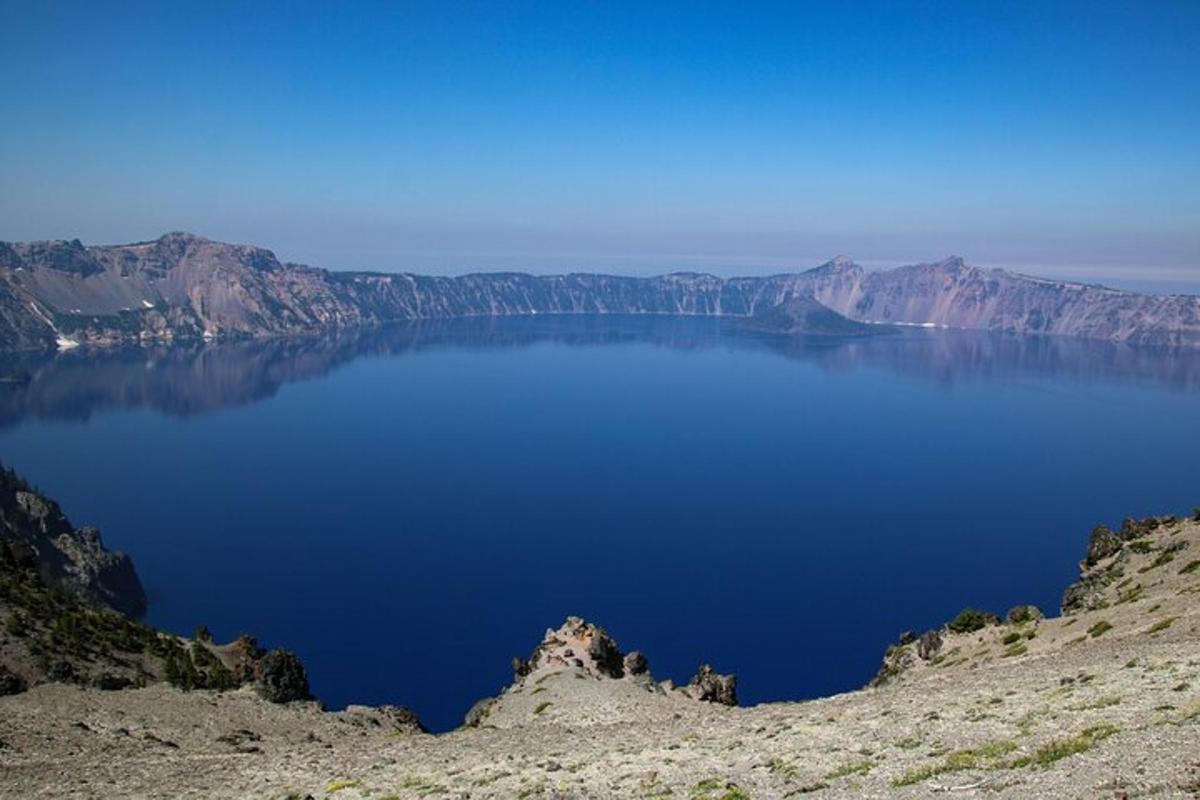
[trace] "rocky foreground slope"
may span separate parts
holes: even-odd
[[[123,628],[112,612],[61,592],[19,563],[10,541],[2,546],[0,661],[31,650],[72,649],[73,674],[27,673],[31,680],[0,679],[0,797],[187,798],[667,798],[738,800],[808,796],[831,798],[958,796],[1012,798],[1176,798],[1200,796],[1200,512],[1195,519],[1153,518],[1092,532],[1079,581],[1065,591],[1061,615],[1049,618],[1030,606],[1016,606],[1004,617],[969,609],[938,629],[903,636],[888,651],[873,687],[815,701],[736,707],[736,681],[705,668],[684,688],[654,680],[641,652],[624,653],[606,632],[577,618],[548,631],[530,657],[514,659],[514,682],[499,695],[477,703],[457,732],[429,736],[404,709],[353,707],[331,714],[295,690],[304,672],[252,667],[240,687],[211,684],[231,655],[199,636],[164,647],[161,632],[94,635]],[[176,653],[175,678],[147,670],[139,687],[106,692],[78,675],[98,664],[147,664],[161,648]],[[180,680],[185,654],[203,675]],[[837,658],[813,645],[807,657]]]
[[[725,279],[703,274],[681,273],[645,278],[590,274],[539,276],[516,273],[475,274],[452,277],[330,271],[280,262],[268,249],[227,244],[175,232],[153,241],[111,246],[87,246],[75,241],[0,243],[0,349],[29,349],[136,342],[169,342],[207,338],[275,336],[411,320],[482,316],[589,313],[716,315],[745,319],[750,324],[785,333],[862,334],[876,324],[899,324],[1074,336],[1157,345],[1200,345],[1200,297],[1146,295],[1071,282],[1051,281],[971,266],[957,258],[872,273],[841,257],[804,273]]]

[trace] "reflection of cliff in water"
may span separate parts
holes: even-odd
[[[745,329],[734,319],[653,316],[482,318],[412,323],[313,338],[287,338],[204,345],[62,352],[50,355],[22,354],[0,359],[0,425],[11,425],[25,418],[84,419],[98,410],[113,408],[149,408],[178,416],[270,398],[284,383],[320,377],[339,366],[362,357],[395,355],[432,348],[500,349],[546,343],[580,347],[643,343],[675,349],[729,348],[754,350],[814,363],[834,372],[868,366],[916,376],[942,384],[1028,377],[1051,377],[1090,381],[1145,381],[1184,391],[1200,391],[1200,351],[1151,348],[1063,337],[1040,337],[949,331],[906,331],[866,338],[794,337],[761,334]]]

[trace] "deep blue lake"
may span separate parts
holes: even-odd
[[[204,622],[223,640],[245,631],[296,650],[307,664],[314,692],[334,708],[350,702],[409,704],[434,729],[452,728],[477,698],[496,693],[510,678],[509,657],[528,654],[546,629],[572,613],[603,624],[625,649],[643,649],[656,677],[685,681],[702,660],[739,675],[742,703],[803,698],[861,687],[874,674],[885,646],[902,630],[935,626],[968,604],[1001,612],[1024,601],[1055,610],[1094,524],[1133,515],[1185,512],[1200,503],[1200,353],[1141,349],[1071,340],[915,330],[867,339],[791,339],[754,334],[714,319],[581,317],[481,321],[389,329],[336,338],[56,356],[7,364],[31,379],[0,386],[0,457],[59,501],[76,524],[97,524],[109,545],[130,552],[151,596],[149,622],[187,634]]]

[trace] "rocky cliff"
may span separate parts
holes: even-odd
[[[146,611],[146,595],[131,561],[125,554],[106,550],[98,530],[90,527],[75,528],[54,500],[44,496],[11,470],[0,467],[0,542],[16,548],[17,555],[28,553],[45,579],[65,586],[96,602],[137,618]]]
[[[0,345],[8,349],[229,337],[265,337],[413,320],[508,315],[621,313],[726,316],[786,333],[863,333],[867,322],[1052,334],[1160,345],[1200,345],[1200,298],[1150,296],[1075,283],[1057,282],[969,266],[957,258],[872,273],[842,257],[807,272],[756,278],[722,278],[694,272],[644,278],[591,274],[536,276],[518,273],[473,274],[454,277],[331,271],[280,262],[270,251],[254,246],[225,244],[182,233],[170,233],[154,241],[114,246],[87,246],[75,241],[0,243]]]
[[[224,690],[251,685],[263,699],[277,703],[311,699],[305,670],[296,655],[283,649],[265,650],[245,634],[227,645],[218,645],[204,626],[190,639],[154,629],[134,619],[146,610],[146,597],[129,557],[104,549],[97,531],[89,528],[75,529],[58,506],[9,469],[0,471],[0,696],[18,693],[45,683],[65,683],[109,691],[164,682],[185,690],[202,689]]]

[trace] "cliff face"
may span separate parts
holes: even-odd
[[[828,271],[814,283],[814,296],[828,307],[852,319],[872,322],[943,326],[952,328],[1063,335],[1155,345],[1200,346],[1200,297],[1143,295],[1094,285],[1053,281],[966,265],[959,257],[936,262],[877,272],[867,272],[855,264]]]
[[[705,274],[681,273],[645,278],[590,274],[539,276],[516,273],[474,274],[452,277],[329,271],[279,262],[270,251],[253,246],[224,244],[183,233],[170,233],[154,241],[126,245],[85,247],[79,241],[0,244],[0,345],[5,349],[208,338],[275,336],[411,320],[482,316],[589,313],[708,315],[755,318],[769,329],[792,333],[862,333],[859,323],[908,324],[1065,335],[1163,345],[1200,345],[1200,298],[1150,296],[1073,283],[1055,282],[969,266],[958,259],[871,273],[841,257],[808,272],[759,278],[723,279]]]
[[[145,593],[131,561],[125,554],[107,550],[102,543],[99,531],[92,527],[75,528],[56,503],[38,492],[9,469],[0,469],[0,542],[31,552],[42,575],[50,581],[63,583],[92,600],[131,616],[139,616],[147,610]]]

